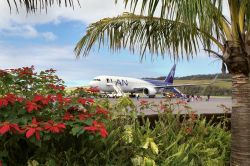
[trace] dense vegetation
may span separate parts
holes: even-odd
[[[214,96],[230,96],[231,94],[231,89],[229,88],[225,88],[217,86],[213,86],[213,85],[211,86],[205,86],[207,87],[202,86],[198,86],[182,87],[178,87],[178,88],[182,93],[192,95],[196,95],[205,96],[209,95]]]
[[[39,73],[35,73],[33,68],[23,68],[14,70],[0,71],[0,86],[5,87],[0,93],[0,165],[26,165],[33,166],[44,165],[48,166],[59,165],[108,165],[149,166],[162,165],[166,166],[179,165],[188,165],[192,166],[199,165],[209,166],[214,165],[227,165],[229,161],[230,145],[230,132],[225,128],[226,118],[216,125],[211,122],[207,122],[206,119],[198,117],[187,105],[184,101],[171,101],[169,98],[163,101],[158,105],[142,100],[136,105],[128,98],[121,98],[115,102],[111,103],[108,99],[100,98],[96,89],[87,89],[79,88],[68,94],[65,90],[62,81],[54,74],[54,70],[43,71]],[[150,121],[144,116],[143,112],[148,109],[153,110],[159,113],[159,120],[155,122],[153,128]],[[180,115],[173,115],[172,112],[177,108],[187,112],[186,118],[180,118]],[[139,121],[137,117],[139,113],[143,118]]]

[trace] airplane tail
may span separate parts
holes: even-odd
[[[174,64],[174,65],[170,71],[168,75],[164,81],[165,83],[169,84],[173,84],[175,72],[176,66],[176,64]]]

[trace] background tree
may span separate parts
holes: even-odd
[[[18,13],[18,8],[23,5],[25,6],[26,10],[28,13],[31,12],[36,13],[39,9],[40,11],[45,10],[47,11],[47,8],[52,6],[52,5],[56,4],[60,6],[63,4],[67,7],[67,6],[75,8],[74,7],[74,1],[76,1],[80,6],[79,1],[80,0],[7,0],[7,2],[10,8],[10,10],[14,7]]]
[[[232,76],[232,119],[231,117],[232,131],[231,165],[250,165],[250,83],[249,79],[250,61],[250,0],[230,0],[226,1],[216,0],[183,0],[179,1],[167,0],[146,0],[142,1],[136,0],[124,0],[125,5],[130,7],[132,13],[125,13],[120,16],[112,18],[105,18],[90,25],[85,35],[77,44],[75,50],[77,57],[82,53],[86,56],[96,42],[100,45],[108,44],[111,49],[116,51],[126,47],[132,52],[138,51],[142,58],[147,53],[154,55],[169,56],[177,61],[185,57],[188,59],[194,55],[201,47],[222,60],[222,70],[224,73],[227,69]],[[228,7],[228,10],[223,11],[224,7]],[[228,18],[224,13],[231,14]],[[215,50],[212,49],[214,45],[217,46]]]

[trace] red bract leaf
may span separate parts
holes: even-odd
[[[21,133],[23,132],[19,127],[18,125],[14,123],[4,122],[3,122],[1,127],[0,125],[0,134],[2,134],[2,135],[9,131],[12,131],[14,134],[17,130],[20,134]]]
[[[50,101],[50,99],[40,95],[35,95],[32,101],[35,102],[40,102],[44,105],[48,105],[48,104]]]
[[[100,92],[100,89],[98,87],[95,87],[87,89],[88,92],[96,93]]]
[[[84,120],[91,117],[92,115],[93,114],[84,113],[83,114],[79,114],[78,116],[79,120]]]
[[[64,115],[63,120],[68,121],[74,120],[74,116],[68,112],[67,111]]]
[[[39,124],[36,119],[37,118],[32,118],[32,124],[35,125],[33,124],[38,125]]]
[[[86,130],[92,132],[99,132],[100,134],[103,138],[107,137],[108,133],[106,130],[106,129],[103,123],[99,122],[98,122],[94,120],[92,123],[92,126],[87,126],[83,128]]]
[[[80,102],[82,105],[86,105],[86,101],[87,102],[85,99],[81,98],[80,98],[77,100],[79,104]]]
[[[9,105],[8,104],[8,101],[6,99],[2,98],[0,98],[0,107],[5,106]]]
[[[13,94],[7,94],[5,97],[5,98],[8,102],[13,104],[16,100],[17,98],[17,96]]]
[[[32,136],[36,131],[36,129],[34,128],[29,128],[27,132],[26,133],[26,138],[28,138]]]
[[[53,133],[58,133],[62,131],[62,130],[66,128],[66,125],[63,123],[54,123],[54,122],[50,120],[50,122],[49,120],[46,124],[45,122],[44,129]]]
[[[89,131],[98,131],[98,128],[94,126],[87,126],[83,128],[86,130]]]
[[[50,84],[49,83],[48,87],[54,90],[64,90],[65,88],[66,87],[58,85]]]
[[[82,103],[80,104],[85,105],[89,104],[94,103],[94,99],[90,98],[84,98],[86,99],[82,98],[79,98],[78,101],[78,103]]]
[[[99,107],[96,108],[96,113],[98,114],[102,114],[107,115],[108,113],[108,111],[106,109]]]
[[[103,138],[106,138],[108,134],[107,130],[104,128],[100,128],[100,133]]]
[[[2,134],[2,135],[9,131],[10,130],[10,126],[8,125],[3,125],[5,126],[1,126],[0,129],[0,134]]]
[[[38,110],[39,106],[35,103],[30,101],[26,101],[26,108],[28,112],[32,112],[34,110]]]
[[[24,132],[24,130],[21,130],[17,124],[11,124],[11,128],[14,129],[20,133]]]
[[[63,102],[67,104],[71,102],[71,98],[67,97],[68,98],[64,98],[63,101]]]
[[[85,99],[90,103],[94,103],[94,99],[90,98]]]
[[[33,99],[33,102],[37,102],[43,100],[45,98],[43,96],[39,95],[35,95]]]
[[[27,130],[26,134],[26,138],[32,137],[31,136],[35,133],[37,141],[38,140],[40,140],[40,131],[42,131],[42,129],[39,125],[39,122],[36,121],[36,118],[33,118],[32,121],[32,123],[27,126],[26,130]]]

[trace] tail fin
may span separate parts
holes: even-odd
[[[164,82],[169,84],[173,84],[174,77],[175,73],[176,65],[175,63],[174,65],[170,71],[168,75],[164,81]]]

